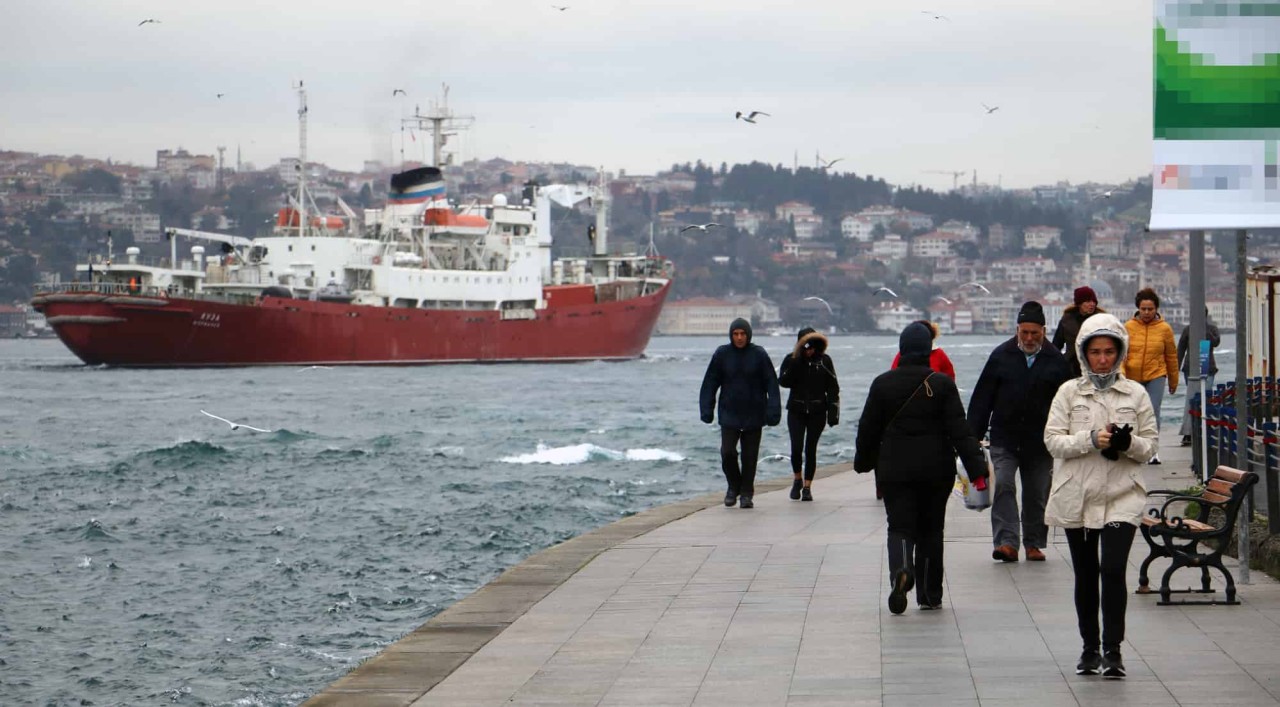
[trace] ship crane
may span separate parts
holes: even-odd
[[[953,184],[952,191],[958,190],[958,179],[968,173],[968,170],[959,171],[947,170],[925,170],[925,173],[949,175],[953,177]]]

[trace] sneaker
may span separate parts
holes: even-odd
[[[750,509],[754,507],[753,501],[751,496],[742,495],[739,500],[739,507],[743,509]]]
[[[1192,445],[1192,440],[1190,435],[1183,435],[1180,442],[1180,446],[1187,447]]]
[[[922,603],[918,605],[919,610],[926,611],[933,611],[940,610],[942,607],[941,603],[935,604],[928,604]]]
[[[732,507],[737,503],[738,499],[738,494],[731,492],[727,492],[724,498],[724,505],[727,507]]]
[[[907,593],[914,588],[914,579],[910,571],[903,569],[899,569],[893,575],[893,587],[888,599],[888,607],[893,614],[901,614],[907,609]]]
[[[1150,465],[1161,465],[1162,463],[1157,455],[1151,458],[1148,463]]]
[[[1033,547],[1026,547],[1025,550],[1026,559],[1030,562],[1044,562],[1046,558],[1043,552],[1039,548]]]
[[[1124,678],[1126,674],[1120,651],[1118,650],[1109,650],[1104,653],[1102,657],[1101,668],[1103,677],[1115,679]]]
[[[1004,562],[1017,562],[1019,558],[1017,549],[1010,545],[1002,545],[993,549],[992,555],[992,559]]]
[[[802,485],[803,483],[801,479],[794,479],[790,492],[790,498],[793,500],[799,500],[801,496]]]
[[[801,492],[801,501],[808,502],[812,502],[813,498],[810,488],[804,487]]]
[[[1097,675],[1101,667],[1102,661],[1102,657],[1096,648],[1085,648],[1081,655],[1075,671],[1077,675]]]

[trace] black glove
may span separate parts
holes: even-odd
[[[827,419],[827,424],[832,427],[839,425],[840,410],[839,407],[839,401],[834,402],[828,403],[826,415]]]
[[[1107,459],[1114,461],[1118,461],[1120,454],[1130,448],[1132,441],[1132,426],[1128,424],[1122,426],[1118,426],[1113,423],[1109,426],[1112,434],[1109,447],[1106,449],[1102,450],[1102,456]]]
[[[705,415],[700,417],[703,423],[710,424],[713,422],[713,415]]]

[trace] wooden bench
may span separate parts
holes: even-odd
[[[1232,537],[1240,510],[1253,486],[1258,482],[1257,474],[1220,465],[1199,495],[1186,495],[1170,490],[1148,491],[1148,497],[1168,497],[1159,509],[1152,508],[1142,520],[1141,531],[1150,549],[1149,555],[1140,565],[1138,594],[1152,593],[1149,583],[1148,570],[1153,560],[1163,557],[1171,558],[1171,566],[1164,572],[1159,591],[1161,599],[1158,605],[1170,605],[1172,593],[1213,593],[1210,583],[1209,567],[1217,568],[1226,579],[1225,601],[1180,601],[1179,604],[1237,604],[1233,575],[1222,565],[1221,557]],[[1186,567],[1198,567],[1201,571],[1201,589],[1171,590],[1170,580],[1175,571]],[[1199,507],[1194,517],[1181,517],[1171,513],[1170,505],[1195,502]],[[1210,515],[1216,508],[1221,514]]]

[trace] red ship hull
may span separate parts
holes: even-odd
[[[654,293],[618,301],[556,304],[555,297],[531,319],[503,319],[498,311],[410,309],[268,297],[243,305],[211,300],[122,296],[93,296],[87,292],[38,296],[34,303],[66,346],[86,364],[128,367],[176,367],[290,365],[396,365],[474,362],[540,362],[637,358],[643,354],[670,288],[670,282]]]

